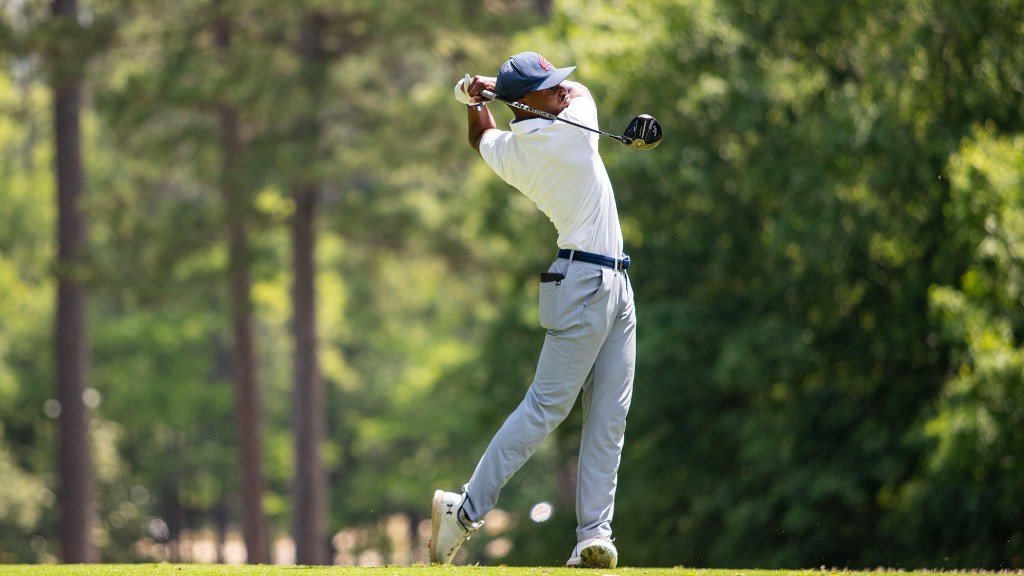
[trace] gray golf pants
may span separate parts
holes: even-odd
[[[469,496],[463,510],[473,520],[479,520],[496,505],[501,489],[511,477],[533,454],[543,441],[566,417],[582,390],[583,424],[579,457],[576,501],[578,541],[599,536],[610,537],[618,472],[634,378],[636,321],[632,289],[626,273],[587,263],[557,258],[548,271],[567,275],[561,282],[542,282],[540,286],[540,320],[547,333],[533,381],[521,403],[498,430],[463,490]]]

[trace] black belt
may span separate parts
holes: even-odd
[[[623,271],[629,268],[631,263],[630,257],[626,255],[621,259],[617,259],[598,254],[590,253],[582,251],[566,249],[559,249],[557,255],[558,258],[568,259],[607,267],[619,271]]]

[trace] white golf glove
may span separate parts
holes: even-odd
[[[473,105],[474,103],[466,91],[471,79],[467,73],[465,77],[457,82],[454,87],[454,93],[456,100],[463,104],[469,105]]]

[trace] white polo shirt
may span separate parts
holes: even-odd
[[[623,242],[613,190],[606,170],[598,151],[599,135],[567,124],[543,118],[533,118],[510,123],[511,132],[494,129],[485,132],[480,141],[479,150],[484,160],[503,180],[523,193],[552,221],[558,233],[558,247],[586,251],[616,258],[623,257]],[[596,105],[590,98],[576,97],[559,116],[587,126],[598,127]]]

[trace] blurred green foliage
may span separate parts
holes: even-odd
[[[809,3],[695,0],[559,1],[547,17],[540,2],[229,1],[226,14],[240,22],[235,52],[220,61],[211,48],[209,3],[96,0],[82,9],[101,41],[78,39],[90,59],[85,129],[88,195],[94,444],[103,555],[109,561],[140,560],[154,517],[166,521],[169,537],[232,523],[238,508],[226,293],[225,207],[217,193],[216,97],[240,107],[247,150],[245,216],[253,228],[253,279],[265,407],[267,510],[279,535],[288,531],[291,477],[288,222],[293,208],[286,184],[305,174],[325,182],[318,254],[322,369],[328,385],[329,442],[323,448],[331,479],[331,528],[376,530],[393,513],[424,520],[433,488],[458,489],[486,444],[528,385],[542,336],[536,324],[534,275],[553,255],[555,233],[531,203],[493,177],[466,144],[464,112],[450,100],[451,84],[465,72],[492,74],[507,54],[537,49],[558,66],[572,64],[598,100],[602,129],[616,132],[641,111],[657,116],[667,135],[657,151],[639,152],[605,142],[602,148],[617,194],[640,318],[637,381],[621,475],[615,530],[624,565],[755,567],[1023,568],[1024,564],[1024,357],[1021,352],[1024,294],[1024,3],[1018,1]],[[45,67],[38,56],[45,2],[26,0],[0,10],[0,500],[0,562],[54,559],[52,368],[54,193]],[[513,519],[507,534],[470,540],[466,557],[483,563],[561,564],[573,543],[573,455],[579,440],[574,414],[504,491],[501,504]],[[327,95],[304,92],[295,46],[303,10],[322,11],[328,30]],[[533,503],[553,502],[554,518],[538,525],[527,518]],[[512,539],[509,556],[491,556],[488,545],[498,536]],[[318,143],[301,138],[313,118],[328,127]],[[512,116],[492,105],[501,125]]]

